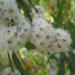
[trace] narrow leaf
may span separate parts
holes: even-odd
[[[18,69],[21,74],[22,75],[26,75],[24,68],[23,69],[22,64],[19,59],[15,52],[13,52],[12,57],[12,58],[17,69]]]

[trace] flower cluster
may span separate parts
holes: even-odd
[[[39,16],[39,14],[35,15],[34,15],[32,23],[33,27],[32,28],[32,37],[31,42],[35,44],[37,48],[37,49],[41,50],[46,53],[51,53],[60,52],[64,52],[68,50],[69,50],[69,46],[71,45],[71,40],[72,42],[70,34],[69,35],[68,31],[58,28],[57,29],[55,28],[44,19],[43,17]]]
[[[0,0],[0,50],[8,51],[11,50],[18,50],[20,48],[29,40],[36,45],[37,49],[41,50],[41,51],[49,53],[54,52],[59,52],[69,50],[69,46],[71,45],[71,38],[70,34],[66,31],[62,29],[55,29],[51,24],[46,21],[43,14],[46,11],[43,8],[39,7],[37,7],[38,11],[38,13],[34,13],[33,11],[32,24],[32,25],[28,22],[24,16],[24,15],[21,14],[19,10],[18,6],[16,2],[16,0]]]

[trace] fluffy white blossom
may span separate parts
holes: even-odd
[[[32,26],[33,24],[32,31],[32,37],[31,42],[35,44],[37,48],[37,49],[41,50],[46,53],[47,52],[48,54],[48,52],[52,53],[59,52],[63,52],[69,50],[69,46],[71,45],[71,38],[70,34],[66,31],[62,29],[56,29],[52,27],[52,25],[47,23],[44,19],[45,18],[40,17],[37,15],[35,15],[33,19]]]
[[[46,21],[43,16],[44,10],[42,7],[37,7],[36,5],[37,10],[38,8],[38,13],[34,13],[33,11],[33,15],[34,14],[32,18],[33,18],[32,24],[32,28],[31,26],[26,20],[26,19],[19,11],[17,4],[15,0],[0,0],[0,50],[8,51],[11,50],[17,50],[21,47],[29,40],[31,40],[31,42],[35,44],[37,48],[43,51],[48,53],[48,52],[52,53],[50,52],[57,52],[66,51],[68,50],[70,45],[71,45],[71,38],[70,34],[66,31],[62,29],[57,29],[53,28],[53,26]]]
[[[20,48],[22,46],[28,41],[30,34],[31,25],[27,22],[25,17],[21,14],[20,13],[17,5],[15,0],[2,0],[0,1],[1,5],[0,10],[1,8],[0,12],[1,10],[0,15],[0,50],[8,51],[11,50],[18,50],[18,48]]]

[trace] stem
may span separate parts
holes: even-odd
[[[12,63],[11,57],[9,52],[7,53],[9,61],[9,65],[11,68],[14,73],[14,69]]]

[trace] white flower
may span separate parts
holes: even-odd
[[[0,0],[4,3],[3,4],[1,8],[1,12],[5,13],[4,14],[3,16],[0,12],[1,21],[0,19],[1,22],[0,23],[0,50],[7,51],[13,50],[17,50],[25,44],[29,39],[31,29],[31,25],[27,22],[26,18],[21,14],[20,13],[15,0]]]
[[[63,52],[68,50],[70,45],[71,45],[71,40],[72,42],[70,34],[66,31],[65,31],[62,29],[54,29],[52,25],[45,21],[44,16],[43,18],[44,9],[43,9],[40,7],[35,7],[38,8],[38,13],[32,13],[34,14],[32,24],[32,28],[31,26],[27,21],[25,17],[20,13],[17,5],[16,0],[0,0],[0,50],[7,51],[5,52],[12,50],[17,50],[23,46],[28,40],[32,40],[30,41],[35,44],[37,48],[43,51],[44,52],[60,52],[64,51]]]
[[[36,14],[33,19],[32,26],[33,24],[32,29],[32,37],[31,42],[35,44],[37,48],[38,51],[38,49],[44,51],[42,52],[49,53],[47,52],[51,53],[60,52],[64,52],[68,50],[69,50],[69,46],[71,45],[71,40],[72,42],[70,34],[66,31],[62,29],[54,29],[51,24],[48,24],[45,20],[44,18],[40,17],[39,18]]]

